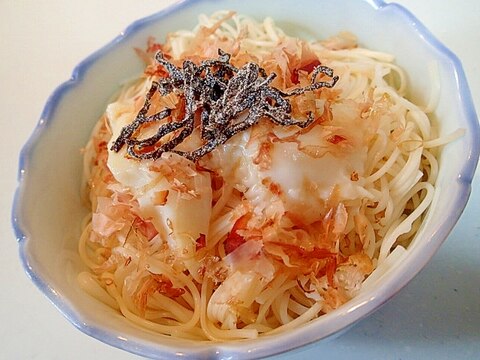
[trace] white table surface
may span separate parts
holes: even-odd
[[[50,0],[0,0],[0,130],[2,134],[0,144],[0,186],[1,190],[0,222],[0,359],[138,359],[139,357],[106,345],[78,331],[55,309],[26,276],[20,264],[15,238],[10,223],[11,205],[15,188],[19,151],[33,130],[47,98],[56,86],[68,79],[73,68],[82,59],[105,44],[135,19],[151,14],[174,2],[173,0],[94,0],[72,1]],[[428,266],[404,289],[381,309],[337,339],[319,343],[276,358],[283,359],[321,358],[330,359],[480,359],[480,190],[480,174],[476,174],[470,201],[461,219],[447,241]],[[472,92],[476,109],[480,110],[480,0],[397,0],[413,12],[428,28],[462,60]]]

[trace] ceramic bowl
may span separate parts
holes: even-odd
[[[409,12],[397,4],[386,4],[378,0],[298,0],[190,1],[186,0],[158,13],[135,22],[110,43],[81,62],[74,70],[71,79],[57,88],[47,102],[38,124],[20,155],[19,184],[14,203],[12,219],[20,250],[21,261],[29,277],[71,323],[84,332],[106,343],[149,358],[248,358],[261,357],[287,351],[336,334],[374,311],[407,284],[425,265],[445,240],[462,213],[470,193],[471,182],[479,153],[479,127],[466,80],[459,59],[447,49]],[[170,31],[193,27],[200,13],[210,13],[219,9],[230,9],[259,18],[271,16],[290,34],[305,37],[325,38],[344,30],[357,34],[360,44],[366,47],[395,54],[397,63],[408,73],[409,97],[419,104],[424,104],[432,89],[428,77],[430,64],[436,65],[441,86],[436,114],[441,136],[460,128],[466,129],[465,136],[442,149],[436,196],[421,228],[404,257],[393,266],[366,291],[338,309],[295,330],[254,340],[220,343],[186,341],[152,334],[133,325],[116,312],[93,299],[78,288],[75,276],[81,266],[75,253],[81,220],[86,213],[79,196],[82,162],[79,150],[86,142],[94,124],[103,112],[109,98],[120,82],[142,72],[142,63],[131,49],[144,47],[149,35],[161,39]]]

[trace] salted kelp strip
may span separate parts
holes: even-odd
[[[287,97],[295,96],[322,88],[332,88],[338,80],[338,76],[334,76],[332,68],[317,65],[312,72],[310,85],[296,88],[289,92],[284,92],[270,85],[277,75],[275,73],[267,74],[265,70],[256,63],[250,62],[239,69],[230,63],[230,54],[218,49],[218,59],[204,60],[198,65],[189,60],[184,60],[182,68],[177,67],[166,59],[161,51],[156,54],[154,59],[167,70],[168,76],[153,82],[151,87],[146,95],[144,103],[133,122],[123,128],[120,134],[111,147],[111,150],[117,152],[126,144],[128,156],[139,159],[157,159],[165,152],[174,152],[195,161],[232,137],[256,124],[262,118],[267,118],[279,125],[306,128],[314,121],[314,115],[309,113],[306,120],[296,120],[291,117],[291,105]],[[168,120],[172,110],[166,109],[152,115],[147,115],[151,105],[152,98],[157,91],[162,97],[174,92],[184,97],[184,117],[180,120],[174,119]],[[182,151],[174,149],[192,133],[195,127],[195,116],[198,112],[200,116],[200,132],[203,145],[191,151]],[[141,128],[148,123],[163,121],[154,135],[146,138],[139,138]],[[329,81],[316,81],[321,74],[330,77]],[[171,134],[166,141],[161,141],[167,134]]]

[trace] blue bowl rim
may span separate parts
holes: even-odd
[[[77,86],[82,80],[84,75],[95,62],[109,52],[114,47],[140,30],[194,3],[204,2],[209,0],[181,0],[158,12],[135,21],[111,41],[87,57],[75,67],[70,78],[55,89],[48,99],[38,122],[31,135],[23,147],[19,156],[18,185],[14,196],[11,219],[13,228],[19,247],[20,260],[25,271],[32,281],[62,314],[67,320],[84,333],[112,346],[140,355],[155,358],[173,355],[174,351],[161,345],[148,345],[135,341],[125,341],[120,339],[112,333],[104,330],[97,326],[91,326],[82,321],[82,316],[78,314],[69,306],[68,302],[61,298],[35,270],[31,264],[25,249],[26,244],[29,240],[28,231],[21,225],[22,198],[31,155],[34,148],[53,117],[56,109],[65,94]],[[410,26],[414,27],[419,34],[440,53],[447,57],[451,62],[456,78],[460,97],[468,123],[471,127],[468,136],[472,137],[469,159],[459,175],[459,180],[464,188],[462,194],[457,200],[457,213],[452,216],[453,220],[450,225],[444,227],[436,234],[436,238],[445,239],[448,235],[461,215],[469,197],[474,173],[477,166],[480,150],[480,143],[473,140],[480,138],[480,129],[472,98],[461,62],[456,55],[443,44],[407,9],[397,3],[386,3],[382,0],[360,0],[369,4],[376,10],[387,8],[394,10],[398,14],[405,16]],[[432,254],[418,263],[416,271],[412,271],[412,275],[403,279],[401,283],[393,285],[396,291],[392,292],[389,296],[373,300],[355,320],[368,315],[385,302],[397,291],[408,283],[421,268],[425,265],[444,240],[438,241]],[[258,346],[255,352],[241,354],[247,358],[272,355],[299,347],[320,340],[313,337],[291,347],[281,346],[275,349],[264,349]],[[228,348],[217,347],[210,355],[215,356],[223,356],[222,351],[229,352]],[[203,350],[190,354],[183,354],[182,357],[192,359],[201,354],[205,355]],[[348,325],[344,325],[332,331],[328,337],[343,329]]]

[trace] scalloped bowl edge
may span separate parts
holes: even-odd
[[[20,258],[25,271],[32,281],[73,325],[86,334],[108,344],[136,354],[156,358],[175,355],[185,358],[236,356],[244,358],[262,357],[276,354],[303,346],[319,340],[315,330],[323,326],[328,327],[321,338],[325,339],[347,328],[358,320],[367,316],[392,297],[402,288],[420,271],[436,252],[453,228],[460,217],[468,200],[471,189],[471,184],[477,164],[480,151],[480,146],[476,139],[480,138],[479,125],[464,72],[459,59],[427,30],[425,26],[407,10],[398,4],[387,4],[380,0],[366,0],[376,11],[388,8],[401,16],[440,54],[447,57],[451,61],[466,119],[470,127],[468,133],[470,152],[458,179],[460,186],[455,201],[456,212],[449,217],[449,222],[442,225],[430,240],[429,252],[419,256],[414,264],[403,264],[405,271],[403,275],[390,282],[380,290],[371,291],[368,297],[360,296],[350,301],[348,307],[342,307],[334,311],[331,316],[337,316],[338,320],[333,326],[322,318],[317,319],[296,330],[294,336],[288,333],[281,333],[272,337],[268,336],[248,342],[218,343],[213,344],[192,345],[192,351],[186,353],[175,351],[168,345],[148,343],[139,339],[126,341],[98,325],[88,324],[82,316],[74,311],[68,301],[60,296],[36,270],[25,248],[26,244],[30,239],[29,231],[21,221],[22,207],[25,179],[28,174],[29,162],[33,151],[45,130],[63,96],[81,83],[84,75],[93,64],[118,44],[124,41],[133,34],[152,23],[158,21],[190,4],[203,2],[200,0],[183,0],[159,12],[134,22],[109,43],[89,56],[74,68],[71,78],[59,86],[48,99],[37,126],[21,151],[19,159],[18,185],[14,198],[11,221],[19,247]]]

